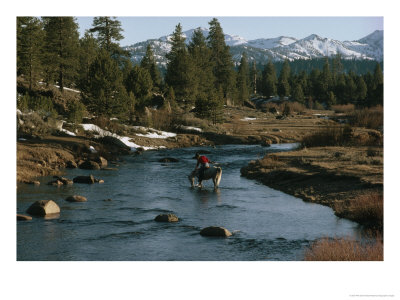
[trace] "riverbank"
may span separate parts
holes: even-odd
[[[129,147],[125,146],[117,140],[89,138],[85,136],[62,136],[47,135],[28,139],[18,139],[17,144],[17,183],[33,183],[37,177],[51,175],[62,175],[67,165],[74,165],[85,160],[95,160],[100,156],[110,160],[117,160],[122,155],[136,155],[140,154],[142,149],[140,148],[135,152],[130,151]],[[130,139],[142,147],[167,148],[177,148],[203,145],[208,142],[203,138],[193,134],[180,134],[175,137],[166,139],[160,139],[137,136]]]
[[[321,119],[319,111],[310,111],[306,114],[297,114],[281,119],[277,119],[277,115],[273,113],[265,113],[255,109],[244,107],[240,108],[228,107],[224,111],[224,117],[226,121],[213,131],[193,131],[189,133],[181,132],[172,137],[164,138],[155,138],[147,137],[146,134],[138,135],[125,129],[124,135],[128,136],[132,142],[144,148],[179,148],[195,146],[234,144],[272,144],[298,141],[311,130],[315,130],[320,126],[332,121]],[[45,130],[40,133],[36,130],[34,135],[22,135],[17,141],[17,182],[31,182],[40,176],[53,175],[61,175],[69,160],[76,162],[101,155],[107,159],[114,159],[120,155],[132,153],[117,143],[110,144],[109,141],[103,141],[95,138],[87,132],[78,129],[74,137],[65,133],[54,135]],[[36,128],[48,126],[50,122],[44,123],[36,118],[34,124]],[[91,147],[96,150],[97,155],[92,152]],[[25,120],[24,126],[30,124]],[[73,130],[70,125],[69,132]],[[62,124],[60,128],[65,129]]]
[[[319,147],[302,149],[295,151],[270,154],[256,161],[252,161],[246,166],[241,169],[241,174],[247,178],[254,179],[268,186],[307,201],[324,205],[331,207],[337,216],[346,218],[367,226],[381,230],[383,226],[383,147],[371,147]],[[358,209],[354,207],[354,203],[358,203],[362,199],[370,199],[372,195],[376,198],[364,207],[365,212],[361,216]]]

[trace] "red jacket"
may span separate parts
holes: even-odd
[[[197,165],[198,166],[200,164],[210,163],[209,159],[205,156],[201,156],[198,158]]]

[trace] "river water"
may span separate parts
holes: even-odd
[[[97,178],[104,179],[105,183],[89,185],[84,184],[56,187],[45,185],[52,177],[42,178],[40,186],[19,185],[17,193],[17,212],[26,214],[26,209],[36,200],[52,199],[60,206],[61,212],[58,218],[50,219],[35,217],[30,221],[17,221],[17,260],[42,261],[80,260],[91,261],[167,261],[171,260],[188,261],[245,261],[278,260],[283,261],[302,260],[305,248],[313,241],[322,237],[360,237],[360,230],[356,223],[336,217],[331,209],[321,205],[304,202],[299,199],[240,176],[240,168],[251,160],[263,157],[266,153],[293,149],[297,144],[280,144],[266,148],[256,145],[227,145],[214,148],[189,148],[148,151],[138,156],[131,155],[122,157],[123,161],[118,163],[118,171],[112,170],[86,171],[78,169],[68,170],[65,176],[71,179],[76,176],[93,174]],[[191,188],[187,176],[195,166],[194,153],[200,149],[210,151],[209,158],[219,163],[223,170],[219,189],[214,191],[212,181],[206,181],[204,189]],[[199,234],[201,229],[208,226],[223,226],[235,234],[228,238],[216,238],[204,237]],[[159,223],[154,221],[155,216],[164,213],[175,213],[181,221],[175,223]],[[64,200],[71,195],[87,196],[88,202],[71,203]],[[160,163],[159,158],[172,157],[179,159],[178,163]]]

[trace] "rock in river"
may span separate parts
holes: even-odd
[[[52,200],[39,200],[35,202],[28,208],[27,213],[31,214],[32,215],[36,215],[43,216],[51,214],[56,214],[60,213],[60,209],[58,205]]]
[[[232,235],[232,233],[228,230],[222,227],[212,226],[204,228],[200,232],[200,234],[203,236],[223,237],[228,237]]]
[[[88,176],[78,176],[74,178],[73,177],[73,182],[76,183],[81,183],[92,184],[96,182],[94,176],[92,175]]]
[[[155,219],[155,221],[160,222],[178,222],[179,220],[177,216],[173,214],[159,214]]]
[[[80,169],[93,170],[99,170],[100,168],[100,167],[99,163],[95,162],[96,161],[87,160],[85,161],[81,164],[79,166]]]
[[[32,220],[32,217],[26,215],[18,214],[17,215],[17,220]]]
[[[65,199],[66,201],[73,202],[86,202],[87,200],[87,198],[83,196],[77,195],[72,195],[74,196],[70,196]]]

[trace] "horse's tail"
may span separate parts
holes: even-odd
[[[217,169],[216,182],[216,187],[218,187],[222,176],[222,168],[220,167],[215,168]]]

